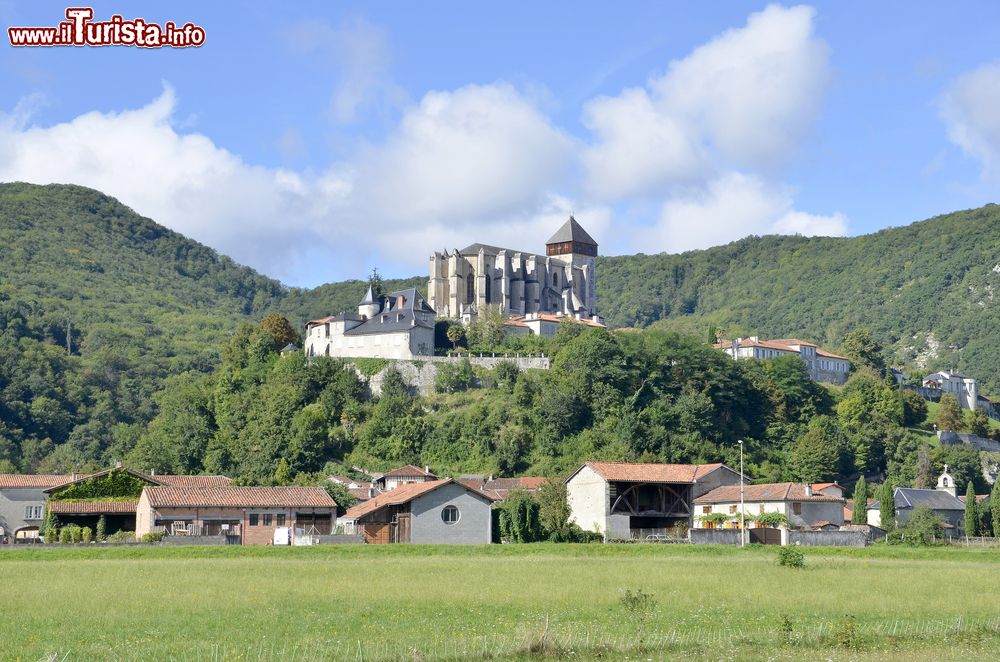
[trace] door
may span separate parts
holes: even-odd
[[[749,542],[761,544],[781,544],[781,530],[777,528],[762,527],[764,528],[752,528],[748,530],[749,534]]]
[[[411,525],[410,513],[399,513],[397,516],[395,542],[404,543],[410,542],[410,523]]]

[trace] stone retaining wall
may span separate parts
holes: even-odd
[[[398,370],[407,384],[416,392],[424,395],[433,393],[437,366],[443,363],[456,363],[467,358],[473,366],[492,369],[504,362],[514,363],[520,370],[535,369],[548,370],[552,364],[548,357],[536,355],[472,354],[474,355],[431,356],[410,360],[389,360],[389,364],[382,370],[368,378],[355,366],[356,371],[361,379],[367,381],[369,393],[376,396],[380,394],[382,382],[387,371],[391,368]]]

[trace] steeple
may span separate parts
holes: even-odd
[[[558,229],[546,243],[546,255],[551,256],[573,254],[589,256],[596,256],[598,244],[571,215],[567,221]]]
[[[938,479],[936,488],[937,490],[946,492],[955,497],[957,496],[957,490],[954,479],[948,471],[948,465],[944,464],[944,470]]]
[[[358,308],[358,314],[367,319],[375,317],[381,311],[381,305],[377,302],[371,285],[369,285],[368,289],[362,300],[360,302]]]

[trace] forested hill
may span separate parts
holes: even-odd
[[[1000,390],[1000,298],[1000,216],[1000,206],[991,204],[979,209],[959,212],[855,238],[810,238],[794,236],[750,237],[724,246],[674,255],[642,255],[600,258],[597,302],[611,326],[647,326],[658,322],[706,336],[711,325],[718,326],[724,336],[803,337],[835,349],[849,330],[864,325],[886,347],[894,364],[911,366],[920,356],[929,368],[957,366],[985,383],[992,393]]]

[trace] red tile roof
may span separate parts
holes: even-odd
[[[383,475],[383,478],[412,477],[427,477],[436,478],[435,475],[421,468],[414,465],[407,465],[393,470]]]
[[[491,501],[494,501],[489,495],[469,485],[454,480],[449,478],[418,483],[411,483],[402,485],[393,490],[378,495],[370,500],[357,504],[346,511],[344,517],[350,519],[357,519],[387,506],[406,504],[416,498],[448,484],[455,483]]]
[[[816,354],[822,357],[838,359],[849,361],[850,359],[845,356],[835,354],[821,349],[817,349]]]
[[[607,328],[607,326],[590,318],[577,319],[576,317],[571,315],[538,312],[533,314],[533,317],[523,316],[519,316],[508,318],[504,323],[511,326],[527,326],[529,322],[537,321],[560,322],[567,321],[597,328]]]
[[[146,487],[143,491],[152,507],[226,507],[249,508],[284,507],[307,507],[336,508],[336,503],[322,487],[253,487],[239,486],[217,487],[164,487]]]
[[[129,501],[49,501],[48,506],[50,512],[57,514],[77,514],[81,515],[100,514],[136,514],[138,500]]]
[[[789,339],[772,339],[771,342],[777,343],[789,346],[800,345],[798,346],[819,347],[816,344],[798,339],[793,338]]]
[[[166,486],[175,487],[224,487],[231,484],[231,479],[225,476],[217,475],[155,475],[149,477],[154,480],[161,483]]]
[[[328,316],[323,318],[312,320],[306,323],[306,327],[309,327],[313,325],[326,323],[332,321],[334,318],[334,316]]]
[[[816,344],[796,339],[753,340],[752,338],[743,338],[740,342],[738,346],[742,348],[757,347],[792,353],[800,353],[793,345],[815,347],[817,356],[836,359],[850,360],[846,357],[838,355],[819,348]],[[732,348],[733,341],[729,340],[725,340],[713,344],[714,348],[722,350],[728,350]]]
[[[47,488],[64,483],[72,479],[71,475],[47,475],[25,474],[0,474],[0,489],[12,489]]]
[[[806,495],[806,485],[788,482],[769,484],[749,484],[744,486],[744,500],[751,502],[815,501],[835,502],[844,503],[844,499],[814,492],[810,495]],[[708,503],[732,503],[740,501],[740,485],[719,487],[694,500],[695,504]]]
[[[692,483],[724,465],[720,463],[706,464],[655,464],[633,463],[587,462],[584,466],[589,466],[604,479],[610,481],[640,482],[649,483]]]
[[[535,492],[549,479],[545,477],[512,477],[514,478],[470,479],[459,479],[455,481],[464,485],[485,493],[496,501],[505,500],[511,491],[518,489]]]

